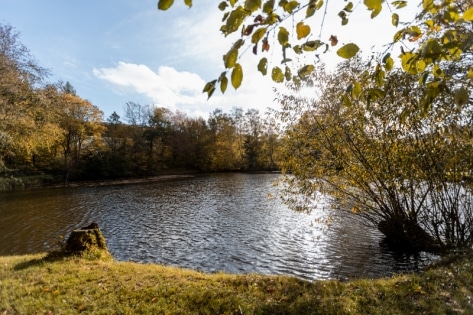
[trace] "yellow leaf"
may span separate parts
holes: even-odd
[[[467,75],[469,77],[467,78],[473,79],[473,68],[470,68]]]
[[[311,31],[310,26],[306,25],[302,22],[299,22],[296,26],[297,39],[299,40],[306,37],[310,34]]]
[[[463,19],[467,21],[473,21],[473,6],[472,6],[463,13]]]

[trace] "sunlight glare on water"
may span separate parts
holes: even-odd
[[[272,184],[279,174],[214,174],[177,180],[152,182],[143,184],[44,189],[0,194],[0,215],[3,232],[0,237],[0,255],[21,254],[52,250],[61,235],[67,235],[72,229],[87,225],[93,221],[99,224],[106,238],[109,249],[116,260],[170,265],[210,272],[277,274],[291,275],[310,280],[314,279],[388,276],[395,272],[420,269],[432,258],[423,254],[417,257],[397,256],[382,249],[379,245],[382,236],[376,231],[370,231],[345,217],[337,217],[330,227],[317,221],[321,213],[308,214],[295,212],[289,209],[276,198],[268,198],[268,194],[277,195],[276,189]],[[327,200],[318,200],[318,211],[333,212]]]

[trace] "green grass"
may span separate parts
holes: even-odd
[[[251,275],[208,274],[158,265],[115,261],[106,255],[101,257],[94,256],[45,258],[45,254],[0,257],[0,314],[215,314],[473,314],[473,254],[469,252],[449,257],[420,274],[406,274],[377,280],[359,279],[346,282],[334,281],[321,281],[309,282],[290,277]]]

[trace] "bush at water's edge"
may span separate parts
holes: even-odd
[[[27,188],[44,186],[45,184],[49,184],[55,181],[53,176],[49,175],[39,175],[21,176],[17,176],[10,175],[10,176],[0,177],[0,192],[24,189]]]

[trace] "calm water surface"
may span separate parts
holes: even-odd
[[[419,270],[433,258],[423,254],[416,257],[401,256],[382,249],[379,245],[382,236],[376,231],[368,231],[348,218],[339,218],[329,227],[316,221],[316,216],[293,212],[276,199],[268,198],[268,194],[278,193],[272,184],[278,175],[270,174],[218,174],[175,180],[141,184],[67,188],[55,188],[14,192],[0,194],[0,255],[35,253],[54,249],[61,235],[67,236],[72,229],[87,225],[93,221],[98,223],[104,234],[110,251],[117,260],[164,264],[211,272],[278,274],[291,275],[310,280],[332,278],[344,279],[356,277],[380,277],[402,271]],[[321,201],[318,211],[330,212],[330,203]]]

